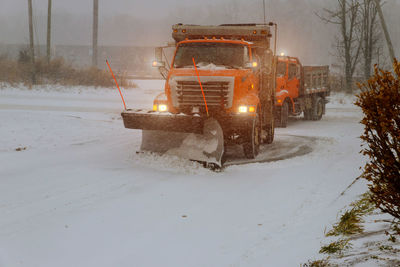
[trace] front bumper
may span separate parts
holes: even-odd
[[[156,112],[152,111],[136,110],[129,109],[124,111],[121,113],[124,123],[125,128],[133,129],[152,130],[158,130],[178,132],[198,133],[202,133],[203,125],[203,118],[199,116],[191,116],[183,114],[177,114]]]
[[[202,134],[203,131],[204,121],[208,119],[208,116],[193,115],[179,114],[165,113],[150,111],[129,109],[124,111],[121,113],[125,128],[133,129],[152,130],[157,130],[175,132],[195,133]],[[233,131],[235,132],[252,126],[253,121],[255,117],[247,114],[225,114],[221,115],[214,115],[213,118],[217,119],[221,126],[224,132]]]

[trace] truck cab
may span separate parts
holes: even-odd
[[[259,87],[259,81],[257,78],[258,62],[253,61],[252,48],[248,42],[238,40],[210,39],[186,40],[177,43],[175,55],[170,67],[165,86],[165,96],[160,97],[166,99],[167,110],[172,113],[196,114],[203,115],[213,116],[222,118],[231,114],[247,113],[251,116],[255,116],[260,101],[258,97]],[[156,98],[154,105],[159,105]],[[199,80],[200,78],[202,89],[198,80]]]
[[[302,86],[301,81],[302,83],[302,67],[299,60],[297,58],[284,56],[279,56],[277,59],[277,65],[276,70],[277,74],[276,79],[276,106],[280,110],[284,109],[284,112],[289,111],[295,111],[295,104],[294,99],[297,99],[299,97]]]

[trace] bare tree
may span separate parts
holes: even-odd
[[[361,24],[363,35],[362,46],[363,68],[364,77],[367,81],[370,77],[372,68],[373,60],[378,55],[379,51],[379,42],[381,38],[381,32],[378,24],[377,23],[377,16],[378,12],[376,4],[374,0],[363,0],[361,4],[361,8],[362,24]]]
[[[339,25],[340,33],[337,37],[336,44],[338,59],[344,64],[345,74],[345,90],[351,94],[353,85],[353,77],[357,66],[360,60],[360,54],[362,46],[363,33],[359,26],[361,22],[360,15],[360,3],[356,0],[337,0],[337,6],[335,10],[324,9],[325,13],[325,16],[318,16],[323,20],[329,23]]]
[[[388,48],[392,63],[394,64],[395,55],[391,39],[389,33],[381,7],[380,2],[382,1],[378,0],[374,0],[376,3],[377,10],[380,18],[382,28],[384,32]]]

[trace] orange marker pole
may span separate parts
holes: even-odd
[[[198,78],[198,82],[199,82],[203,97],[203,98],[205,105],[206,109],[207,117],[209,117],[208,108],[205,96],[202,85],[200,79],[200,78],[196,65],[194,57],[192,57],[193,62],[196,74]]]
[[[124,105],[125,110],[127,109],[126,106],[125,101],[122,94],[119,86],[115,77],[108,61],[107,59],[106,62],[110,71],[112,75],[112,77],[113,77],[118,89]]]

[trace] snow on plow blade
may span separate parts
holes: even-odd
[[[142,129],[142,138],[141,151],[148,151],[162,154],[178,156],[179,157],[201,162],[213,167],[222,167],[222,158],[224,151],[224,141],[222,128],[217,120],[213,118],[204,119],[200,117],[184,115],[149,113],[137,113],[128,111],[121,114],[126,128],[137,129]]]
[[[214,164],[219,167],[222,167],[222,157],[224,150],[223,134],[222,129],[217,120],[211,118],[206,120],[204,123],[203,134],[188,133],[142,130],[142,138],[141,151],[147,151],[156,152],[168,155],[172,155],[209,164]]]

